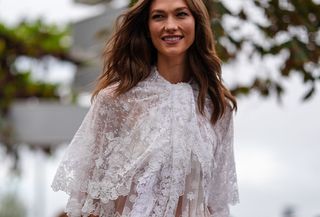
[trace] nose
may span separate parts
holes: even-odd
[[[165,22],[164,30],[166,31],[173,32],[171,31],[176,31],[178,28],[178,26],[174,18],[170,17],[168,17],[166,24]]]

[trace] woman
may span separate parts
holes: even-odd
[[[233,137],[232,112],[236,107],[236,101],[222,83],[220,61],[216,54],[208,14],[202,0],[140,0],[118,19],[118,25],[112,38],[106,46],[104,72],[100,77],[93,95],[93,104],[78,131],[72,141],[55,177],[53,184],[53,190],[62,190],[71,195],[66,209],[69,216],[88,216],[173,217],[229,217],[228,204],[235,204],[238,200],[238,195],[232,143]]]

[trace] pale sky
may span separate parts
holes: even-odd
[[[312,100],[301,104],[300,99],[304,90],[299,77],[295,76],[284,83],[288,88],[282,107],[277,103],[276,99],[262,99],[254,94],[250,97],[239,98],[239,110],[235,118],[235,150],[241,203],[231,210],[233,217],[280,217],[284,207],[291,205],[297,208],[297,217],[318,217],[320,213],[320,144],[319,140],[320,124],[319,117],[320,101],[319,92]],[[22,159],[24,170],[23,182],[17,188],[32,211],[29,215],[33,217],[35,204],[39,205],[34,199],[38,193],[34,191],[39,184],[44,190],[43,194],[46,199],[40,203],[45,207],[44,217],[55,217],[56,213],[63,208],[66,198],[63,192],[53,193],[49,187],[56,168],[64,150],[62,146],[53,158],[48,159],[39,154],[26,150]],[[92,7],[75,4],[69,0],[56,0],[52,1],[34,0],[0,0],[0,20],[10,24],[15,23],[22,18],[34,19],[40,16],[49,22],[63,23],[74,22],[91,16],[102,11],[102,7]],[[255,73],[260,65],[249,65],[244,61],[236,64],[224,66],[225,80],[245,79],[250,74]],[[5,164],[0,165],[0,186],[5,183],[12,186],[5,180],[6,168]],[[40,181],[34,182],[37,176],[35,171],[40,169],[44,175]],[[121,0],[117,0],[117,4],[121,5]],[[0,187],[1,193],[6,187]],[[41,161],[42,166],[38,168]]]
[[[0,0],[0,20],[4,20],[8,23],[13,24],[24,18],[31,19],[36,19],[40,17],[44,18],[47,22],[64,23],[72,22],[77,21],[96,14],[98,12],[103,10],[103,6],[89,6],[75,3],[71,0],[56,0],[52,1],[30,0]],[[115,0],[113,4],[115,7],[119,7],[124,6],[127,0]]]

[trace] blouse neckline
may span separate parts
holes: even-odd
[[[158,70],[156,66],[153,66],[152,69],[153,72],[159,80],[163,81],[163,82],[173,86],[186,85],[191,85],[193,83],[193,79],[192,78],[188,79],[190,80],[186,82],[182,82],[172,83],[163,77]]]

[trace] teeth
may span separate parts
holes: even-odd
[[[182,38],[180,37],[164,37],[164,40],[169,41],[174,41],[179,40]]]

